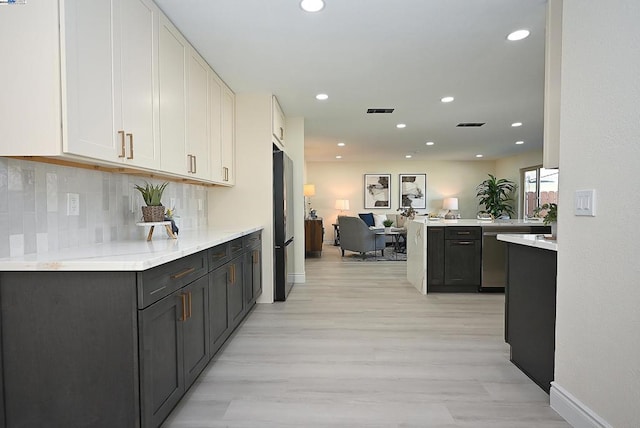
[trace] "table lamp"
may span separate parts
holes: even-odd
[[[458,198],[445,198],[443,204],[443,209],[448,210],[448,211],[445,215],[445,219],[455,219],[457,215],[453,213],[452,210],[458,210]]]
[[[304,184],[303,187],[303,192],[304,196],[307,200],[308,209],[307,212],[307,218],[311,218],[311,204],[310,197],[315,195],[315,185],[313,184]]]
[[[344,211],[349,210],[350,206],[349,205],[349,200],[343,199],[337,199],[335,202],[335,209],[341,210],[339,215],[343,215]]]

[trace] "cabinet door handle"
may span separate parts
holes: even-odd
[[[470,245],[473,243],[470,241],[458,241],[453,244],[455,245]]]
[[[193,158],[193,171],[191,172],[196,173],[197,171],[197,156],[194,155]]]
[[[193,156],[190,154],[188,154],[188,162],[189,164],[188,173],[193,173]]]
[[[194,267],[190,267],[176,274],[171,275],[170,278],[171,279],[173,280],[181,278],[189,274],[194,272],[197,269]]]
[[[181,297],[182,309],[182,315],[180,321],[184,321],[183,322],[187,320],[186,309],[186,298],[187,296],[183,293],[179,296]]]
[[[236,275],[235,274],[235,264],[233,264],[229,266],[230,268],[230,284],[233,285],[235,284]]]
[[[134,157],[134,152],[133,147],[134,143],[133,138],[133,134],[131,133],[127,133],[128,138],[129,136],[130,155],[126,158],[129,159],[133,159]]]
[[[257,264],[259,259],[259,254],[258,250],[254,250],[253,255],[253,264]]]
[[[279,127],[280,133],[280,139],[281,141],[284,140],[284,131],[283,127]]]
[[[466,231],[462,232],[456,232],[457,235],[470,235],[470,232],[469,231]]]
[[[120,136],[121,146],[121,151],[119,155],[117,156],[120,158],[124,158],[125,156],[125,131],[123,130],[121,130],[117,132]]]

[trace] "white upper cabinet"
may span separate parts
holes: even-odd
[[[235,99],[235,95],[228,87],[224,86],[222,96],[222,157],[223,183],[229,185],[235,184]]]
[[[197,177],[205,179],[211,179],[210,164],[209,130],[209,123],[208,100],[209,96],[208,85],[208,76],[210,68],[207,64],[194,49],[190,48],[188,57],[187,102],[187,155],[189,163],[189,173]]]
[[[272,134],[283,147],[285,143],[285,116],[281,107],[275,95],[272,98]]]
[[[222,96],[224,83],[218,77],[213,70],[209,70],[208,77],[209,89],[209,139],[210,155],[211,179],[215,182],[220,183],[224,183],[225,171],[223,170],[222,159]]]
[[[186,91],[188,43],[169,21],[163,17],[160,21],[159,40],[159,100],[160,124],[161,170],[177,174],[188,175],[189,165],[186,154]]]
[[[65,152],[111,162],[121,162],[128,165],[155,168],[159,167],[158,132],[158,114],[156,101],[157,87],[157,31],[159,11],[153,2],[146,0],[104,0],[89,2],[81,0],[67,0],[64,7],[65,35],[64,39],[65,53],[66,84],[67,138],[63,140],[63,148]]]

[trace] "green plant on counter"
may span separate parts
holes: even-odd
[[[136,184],[134,187],[141,193],[144,200],[147,206],[162,206],[161,198],[163,193],[165,189],[168,184],[168,182],[158,185],[154,185],[149,183],[145,181],[145,186],[143,187]]]
[[[383,221],[383,225],[386,227],[391,227],[393,225],[393,221],[389,219]]]
[[[477,195],[480,205],[484,205],[486,211],[495,218],[499,218],[505,215],[513,217],[515,212],[512,206],[512,194],[517,187],[515,183],[506,179],[498,179],[490,173],[489,178],[483,181],[477,188]]]
[[[534,214],[538,217],[542,211],[546,211],[543,217],[543,222],[546,226],[552,223],[557,222],[557,204],[553,203],[546,203],[541,206],[535,209]]]

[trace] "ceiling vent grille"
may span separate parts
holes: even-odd
[[[375,114],[382,113],[393,113],[394,109],[392,108],[371,108],[367,109],[367,111],[368,114],[377,113]]]
[[[460,123],[455,126],[459,127],[480,127],[484,125],[486,123],[479,123],[470,122],[466,123]]]

